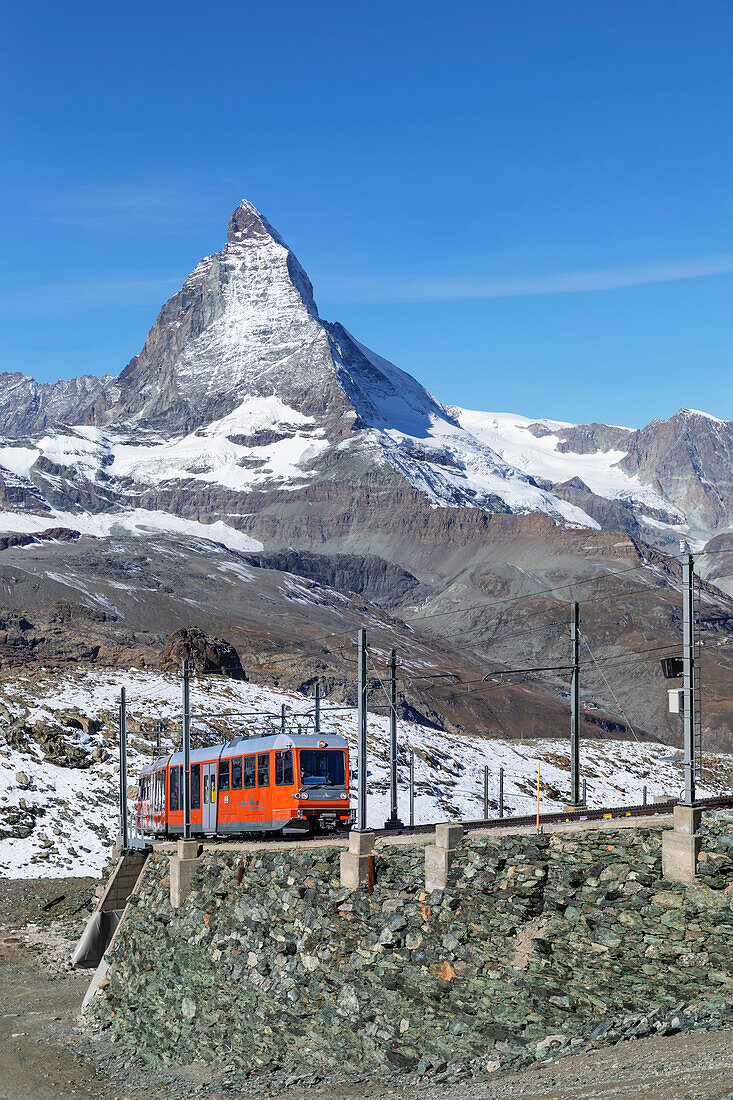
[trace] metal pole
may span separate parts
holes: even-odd
[[[582,783],[582,795],[583,805],[587,805],[587,782],[585,778],[583,778]]]
[[[645,784],[643,787],[643,806],[647,806],[647,788]]]
[[[159,721],[156,725],[156,750],[157,754],[160,754],[161,746],[161,724]]]
[[[499,792],[498,805],[499,817],[503,819],[504,813],[504,769],[502,766],[499,771]]]
[[[191,840],[190,770],[190,673],[188,661],[184,660],[182,666],[183,681],[182,686],[182,700],[183,710],[182,733],[183,769],[183,781],[181,785],[181,791],[183,806],[183,840]]]
[[[415,823],[415,748],[409,751],[409,823],[412,827]]]
[[[321,710],[320,685],[318,680],[315,685],[315,695],[314,718],[314,725],[315,733],[320,733],[321,729]]]
[[[286,705],[282,703],[281,708],[281,732],[285,733],[286,719]]]
[[[398,815],[398,778],[397,755],[397,660],[396,651],[392,648],[390,660],[390,816],[384,827],[393,828],[402,828],[402,823]]]
[[[488,820],[489,814],[489,767],[484,765],[484,789],[483,796],[484,816],[484,820]]]
[[[685,776],[684,805],[693,805],[695,801],[695,747],[694,743],[695,721],[695,696],[694,683],[695,665],[694,642],[694,560],[692,554],[688,554],[683,566],[685,584],[683,590],[683,701],[684,769]]]
[[[357,790],[357,816],[356,827],[357,831],[366,831],[367,827],[367,648],[367,631],[362,627],[358,634],[358,756],[357,763],[358,767]]]
[[[580,763],[579,746],[580,724],[580,633],[579,629],[580,619],[579,603],[575,602],[571,608],[571,622],[570,626],[571,640],[571,661],[572,665],[570,691],[570,804],[575,806],[580,805]]]
[[[122,851],[126,851],[129,846],[128,823],[127,790],[127,737],[126,714],[126,689],[122,687],[120,693],[119,716],[119,769],[120,791],[120,842]]]

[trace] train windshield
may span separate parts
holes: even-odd
[[[309,750],[304,749],[299,752],[300,780],[302,785],[324,785],[328,786],[343,785],[345,781],[345,753],[340,750]]]

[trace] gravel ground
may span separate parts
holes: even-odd
[[[100,1043],[90,1044],[78,1024],[79,1009],[90,973],[71,970],[68,961],[71,946],[82,929],[97,882],[91,879],[23,880],[0,879],[0,985],[3,993],[0,1008],[0,1100],[54,1100],[58,1097],[92,1100],[185,1100],[238,1100],[235,1095],[212,1086],[212,1073],[204,1066],[159,1070],[117,1057]],[[519,1098],[535,1100],[733,1100],[733,1030],[636,1040],[568,1056],[519,1073],[451,1084],[423,1081],[403,1089],[386,1087],[381,1080],[340,1089],[337,1084],[294,1088],[279,1094],[288,1100],[504,1100]],[[268,1096],[261,1086],[239,1098]]]

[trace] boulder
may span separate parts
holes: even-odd
[[[180,671],[184,659],[188,661],[191,668],[199,673],[217,673],[236,679],[246,680],[238,653],[230,643],[223,639],[209,636],[197,628],[183,628],[168,636],[163,647],[159,663],[161,668],[168,671]]]

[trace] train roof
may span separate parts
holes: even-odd
[[[249,737],[238,737],[230,742],[212,745],[191,751],[190,756],[191,764],[252,754],[265,751],[292,748],[325,748],[346,750],[348,746],[346,739],[336,734],[300,734],[278,733],[261,736]],[[169,764],[181,764],[183,760],[183,751],[177,751],[171,754],[158,758],[141,770],[140,775],[149,773]]]

